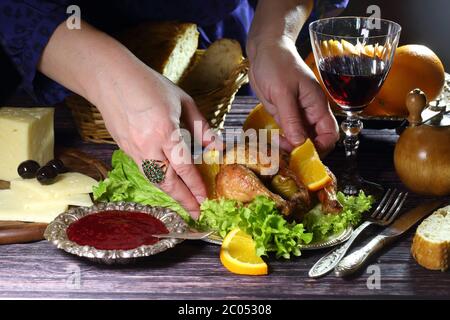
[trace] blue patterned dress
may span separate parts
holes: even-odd
[[[247,34],[249,30],[257,0],[141,0],[84,1],[80,0],[0,0],[0,65],[6,63],[15,71],[15,75],[0,73],[0,84],[6,83],[15,76],[20,84],[19,89],[24,90],[38,102],[46,104],[54,104],[63,100],[69,92],[63,87],[37,71],[37,65],[43,50],[57,26],[70,16],[66,13],[68,5],[77,4],[81,9],[81,18],[107,32],[113,32],[144,21],[155,21],[174,20],[197,23],[201,35],[200,46],[206,47],[215,40],[222,37],[233,38],[239,41],[244,49]],[[321,17],[337,14],[346,7],[348,0],[315,0],[313,12],[309,20],[311,21]],[[305,41],[307,37],[307,31],[304,27],[298,41]]]

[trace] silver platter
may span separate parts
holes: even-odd
[[[302,250],[317,250],[331,247],[342,243],[348,240],[353,232],[353,228],[350,226],[339,234],[333,235],[328,238],[324,240],[300,246],[299,248]],[[217,245],[221,245],[223,240],[218,234],[213,234],[202,240],[204,241],[213,244]]]
[[[171,210],[166,208],[149,206],[126,202],[118,202],[116,203],[100,203],[90,207],[81,207],[73,208],[61,214],[53,221],[49,224],[44,233],[44,237],[55,245],[60,249],[72,254],[89,259],[93,261],[108,264],[123,264],[131,262],[138,258],[154,255],[173,247],[184,240],[178,239],[162,239],[153,245],[145,245],[129,250],[102,250],[89,246],[82,246],[69,240],[66,232],[69,225],[85,216],[98,212],[115,210],[133,212],[141,212],[146,213],[162,221],[170,233],[171,232],[182,233],[187,231],[188,227],[186,223],[178,214]]]

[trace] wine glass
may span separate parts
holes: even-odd
[[[366,17],[336,17],[314,21],[309,26],[310,37],[316,63],[322,80],[329,94],[346,115],[346,119],[342,121],[341,128],[345,134],[344,144],[346,156],[346,167],[339,181],[340,188],[346,195],[357,195],[361,189],[367,194],[379,195],[383,190],[381,186],[363,179],[358,173],[356,160],[359,143],[358,136],[363,127],[359,114],[375,97],[382,85],[390,69],[395,51],[399,40],[401,28],[399,24],[388,20]]]

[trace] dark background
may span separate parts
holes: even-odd
[[[427,46],[437,54],[443,63],[446,70],[450,69],[450,0],[445,0],[350,0],[349,5],[341,15],[367,15],[366,10],[369,5],[378,5],[381,9],[381,18],[392,20],[398,23],[402,26],[401,36],[399,45],[408,44],[422,44]]]
[[[439,57],[443,63],[446,69],[450,68],[450,0],[351,0],[348,6],[341,15],[348,15],[367,16],[366,10],[369,5],[378,5],[381,9],[381,17],[387,19],[397,21],[402,27],[402,31],[399,45],[408,44],[422,44],[427,46],[433,50]],[[0,47],[0,103],[4,102],[14,92],[14,88],[18,85],[20,79],[12,64],[11,65],[6,56],[2,53]],[[303,57],[310,51],[310,46],[300,49]],[[20,92],[20,96],[25,95]]]

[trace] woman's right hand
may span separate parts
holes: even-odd
[[[124,86],[118,82],[113,92],[104,94],[115,96],[117,100],[114,106],[110,105],[102,105],[98,106],[105,121],[106,127],[118,145],[140,165],[143,160],[160,160],[168,163],[165,179],[157,185],[159,187],[178,201],[185,207],[195,219],[199,216],[199,204],[208,196],[201,177],[192,160],[190,149],[184,142],[180,136],[180,117],[188,128],[194,134],[194,123],[199,129],[195,138],[205,146],[211,143],[212,138],[207,131],[209,127],[206,121],[197,108],[192,98],[164,77],[146,66],[142,65],[135,70],[136,74],[133,81]]]
[[[64,23],[60,24],[53,34],[44,50],[38,66],[39,70],[47,76],[87,99],[97,107],[102,115],[108,130],[119,146],[141,166],[143,159],[167,161],[168,166],[165,178],[158,186],[182,204],[194,218],[199,216],[199,205],[207,196],[205,186],[199,173],[191,160],[190,148],[185,145],[177,133],[180,126],[180,117],[192,132],[195,124],[200,127],[195,138],[205,146],[216,138],[211,136],[207,123],[196,107],[193,99],[167,79],[144,64],[122,45],[108,35],[95,29],[83,20],[80,30],[69,30]],[[173,151],[185,151],[180,155]]]

